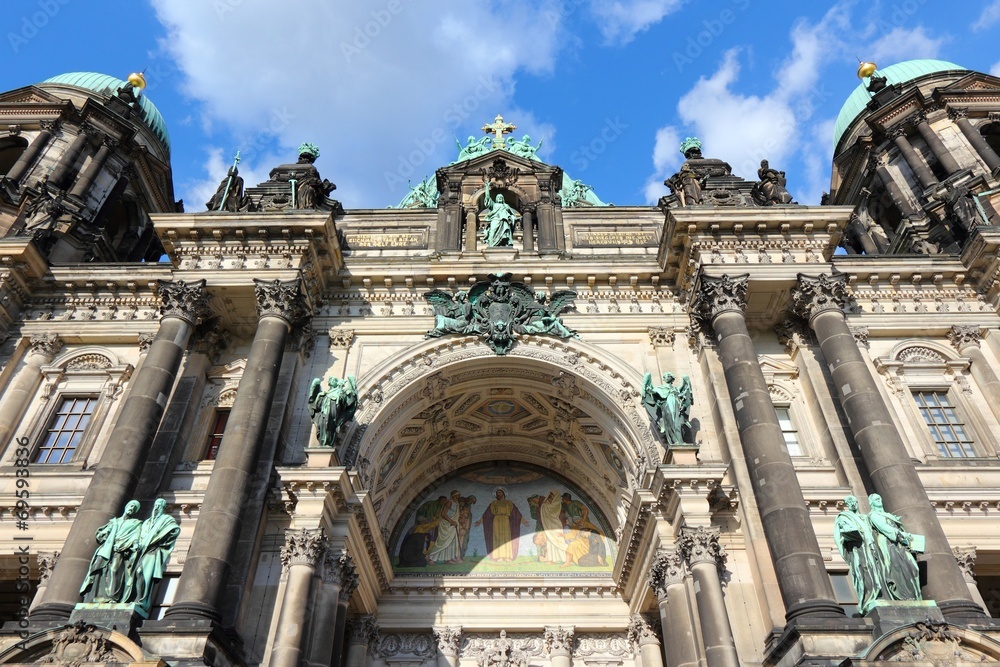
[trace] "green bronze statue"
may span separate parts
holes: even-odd
[[[881,588],[881,563],[875,551],[873,530],[867,516],[859,512],[858,499],[851,494],[844,499],[845,508],[836,518],[834,528],[834,539],[843,558],[848,564],[853,587],[857,596],[860,614],[865,615],[871,610],[879,596]]]
[[[484,223],[483,236],[485,244],[489,247],[509,247],[513,245],[513,233],[516,222],[522,215],[505,202],[502,194],[496,194],[495,199],[492,199],[488,180],[485,184],[484,205],[482,217]]]
[[[137,500],[131,500],[126,504],[122,516],[113,518],[96,531],[95,537],[98,545],[93,556],[80,592],[84,601],[100,603],[122,603],[129,602],[133,596],[134,586],[133,577],[135,566],[141,521],[135,517],[141,507]]]
[[[161,498],[155,501],[151,515],[140,525],[135,567],[135,592],[134,601],[138,610],[147,617],[152,605],[153,591],[156,583],[162,579],[165,573],[166,566],[180,531],[177,521],[165,512],[166,501]]]
[[[691,426],[689,418],[690,409],[693,404],[693,394],[689,376],[683,376],[680,386],[674,385],[676,377],[674,373],[668,372],[663,374],[664,385],[653,385],[651,373],[644,374],[642,401],[662,438],[667,446],[685,444],[684,434]]]
[[[316,378],[311,382],[308,398],[311,420],[316,426],[319,445],[325,447],[333,447],[341,428],[353,419],[357,406],[357,397],[356,381],[352,374],[344,380],[331,377],[327,379],[327,391],[322,391],[322,378]]]

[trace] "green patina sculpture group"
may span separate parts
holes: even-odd
[[[885,511],[880,494],[871,494],[868,499],[872,510],[868,515],[860,513],[856,496],[845,497],[845,509],[835,519],[834,538],[842,555],[849,566],[853,586],[858,598],[859,611],[864,615],[868,614],[879,600],[922,600],[918,567],[914,554],[922,552],[923,537],[905,532],[900,517]]]
[[[128,604],[134,604],[137,612],[146,618],[152,605],[154,585],[164,576],[166,566],[180,530],[176,520],[165,512],[166,500],[156,499],[150,516],[144,522],[136,517],[141,505],[135,500],[127,502],[122,516],[113,518],[96,532],[95,537],[99,545],[93,556],[80,592],[85,602]]]
[[[323,447],[334,447],[336,439],[343,426],[352,420],[356,411],[358,399],[356,381],[353,375],[349,375],[345,380],[332,377],[327,378],[327,390],[323,391],[321,378],[314,378],[309,388],[308,401],[311,421],[316,425],[318,442]]]
[[[685,432],[690,430],[690,409],[693,404],[693,393],[689,376],[683,376],[680,386],[675,384],[676,374],[667,371],[663,376],[664,384],[654,386],[651,373],[644,374],[642,401],[666,445],[671,446],[685,444]]]

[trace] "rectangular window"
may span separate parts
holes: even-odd
[[[84,433],[93,415],[97,402],[96,397],[62,397],[57,409],[45,433],[45,437],[35,456],[34,463],[49,464],[67,463],[72,460],[76,450],[82,441]]]
[[[217,410],[214,417],[211,431],[208,438],[208,442],[205,456],[205,460],[215,460],[217,457],[219,446],[222,440],[228,420],[230,414],[229,410]]]
[[[947,391],[918,391],[913,394],[919,410],[942,457],[976,457],[973,440],[968,431],[955,406],[950,403]]]
[[[172,604],[178,587],[180,577],[176,575],[166,575],[159,583],[153,599],[149,616],[150,619],[161,620],[164,618],[166,612]]]
[[[849,618],[859,616],[858,603],[857,597],[853,587],[852,581],[849,573],[841,572],[829,572],[838,604],[842,607]]]
[[[790,408],[786,407],[776,407],[775,409],[789,455],[795,457],[800,457],[804,455],[798,435],[790,416]]]

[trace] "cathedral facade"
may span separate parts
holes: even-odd
[[[794,203],[783,172],[763,161],[755,181],[742,178],[693,137],[679,146],[686,159],[657,206],[607,205],[590,186],[539,160],[532,142],[499,116],[396,207],[352,210],[314,166],[320,148],[307,144],[259,185],[245,185],[235,164],[203,211],[187,212],[174,201],[167,127],[135,74],[127,80],[76,72],[0,95],[0,435],[1,663],[438,667],[731,667],[744,666],[1000,663],[1000,259],[1000,78],[925,59],[867,71],[838,117],[831,190],[820,206]]]

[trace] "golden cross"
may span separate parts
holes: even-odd
[[[495,147],[501,147],[505,145],[505,140],[503,135],[511,133],[517,129],[515,125],[504,122],[502,115],[498,114],[495,118],[493,123],[484,125],[481,129],[485,133],[494,135],[494,143]]]

